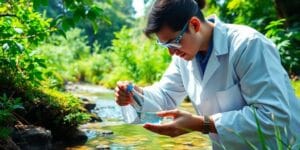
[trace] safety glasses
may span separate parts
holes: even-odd
[[[176,37],[175,39],[164,43],[159,41],[159,38],[157,41],[158,44],[162,46],[166,47],[170,49],[178,49],[182,47],[182,44],[181,46],[180,42],[183,37],[185,32],[186,32],[188,25],[188,23],[186,23],[183,28],[180,32]]]

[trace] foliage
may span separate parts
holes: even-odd
[[[39,8],[39,12],[43,13],[43,11],[47,11],[45,13],[47,17],[54,18],[58,19],[61,23],[60,27],[64,27],[61,25],[71,24],[66,26],[79,28],[83,30],[82,35],[88,37],[88,45],[93,47],[96,41],[103,48],[107,48],[105,47],[111,46],[111,41],[114,37],[113,33],[120,30],[124,24],[129,26],[132,25],[133,17],[134,10],[132,6],[132,0],[115,0],[111,2],[100,0],[94,1],[92,8],[93,7],[97,7],[99,10],[98,14],[101,14],[100,18],[104,18],[104,21],[100,21],[99,16],[91,17],[89,17],[89,14],[82,13],[83,9],[88,10],[90,9],[87,7],[83,7],[77,6],[72,10],[68,10],[69,12],[64,13],[64,10],[66,10],[62,4],[67,2],[60,0],[49,0],[49,3],[48,7],[40,6]],[[72,21],[72,16],[74,21],[78,22],[78,25],[74,25]],[[81,15],[87,15],[90,20],[82,19],[87,17]],[[65,16],[65,19],[56,16],[61,16],[61,17]],[[80,15],[83,17],[78,17],[78,13]],[[71,22],[69,21],[71,18]]]
[[[77,65],[76,66],[76,61],[87,59],[90,55],[90,48],[87,44],[87,37],[80,35],[83,30],[77,29],[73,29],[66,32],[67,39],[61,36],[57,35],[53,35],[46,40],[43,44],[37,48],[37,53],[46,58],[48,66],[46,70],[44,71],[47,78],[52,77],[55,84],[56,83],[61,83],[57,85],[61,85],[62,81],[76,81],[80,80],[81,75]],[[53,77],[54,74],[58,76]],[[54,86],[56,85],[52,85],[52,87]]]
[[[56,73],[57,77],[52,79],[51,82],[58,83],[65,81],[69,81],[78,82],[80,81],[94,83],[99,83],[103,76],[103,73],[109,71],[111,67],[111,62],[109,58],[108,53],[97,54],[99,45],[95,43],[96,48],[94,53],[90,55],[90,47],[88,46],[87,37],[81,36],[82,31],[83,30],[76,28],[66,32],[67,40],[61,36],[57,35],[50,36],[45,43],[38,47],[39,53],[41,55],[45,58],[47,58],[47,63],[48,65],[47,70],[52,70],[44,72],[52,72],[50,77]],[[56,86],[52,84],[52,88]]]
[[[300,80],[296,80],[298,81],[293,81],[291,82],[293,87],[294,87],[296,95],[300,101]]]
[[[300,26],[297,21],[293,22],[286,22],[286,19],[290,21],[298,15],[294,13],[294,16],[284,16],[290,18],[278,18],[277,14],[286,13],[280,11],[288,11],[287,8],[279,8],[284,6],[278,5],[281,4],[286,3],[290,4],[297,3],[296,1],[289,2],[268,0],[263,1],[259,0],[234,0],[214,1],[208,0],[208,7],[203,12],[213,12],[215,11],[224,22],[239,24],[244,24],[252,27],[256,29],[270,38],[276,43],[280,53],[283,65],[290,75],[295,74],[299,74],[300,67],[299,63],[300,55],[299,34]]]
[[[62,130],[72,129],[70,128],[76,127],[80,124],[85,123],[90,120],[90,116],[82,105],[81,100],[80,100],[72,95],[67,93],[58,91],[53,89],[45,88],[41,88],[39,89],[27,90],[24,96],[28,101],[24,101],[24,106],[27,113],[20,115],[28,121],[33,123],[36,125],[45,127],[51,130],[54,135],[56,135]]]
[[[266,36],[272,39],[276,44],[281,56],[281,59],[284,66],[288,71],[291,75],[294,71],[294,73],[298,71],[299,73],[300,65],[300,35],[299,31],[300,29],[300,25],[285,30],[284,27],[285,19],[278,19],[280,20],[273,21],[267,26],[266,27],[267,33],[266,31]]]
[[[89,117],[83,109],[78,99],[55,90],[50,90],[46,87],[57,87],[63,85],[63,80],[58,74],[53,67],[46,67],[46,59],[36,48],[48,37],[56,31],[63,31],[62,33],[71,28],[77,22],[82,20],[95,22],[102,21],[108,21],[106,17],[100,12],[103,10],[92,4],[94,2],[89,0],[79,1],[71,1],[69,0],[63,1],[64,10],[62,15],[54,19],[45,18],[41,13],[36,12],[36,8],[45,1],[39,0],[34,0],[33,2],[29,0],[2,0],[0,3],[0,93],[6,93],[12,97],[10,99],[5,96],[1,96],[1,105],[5,105],[5,109],[0,109],[1,120],[8,120],[0,126],[10,126],[9,121],[12,110],[10,106],[14,107],[19,104],[11,102],[21,96],[24,107],[29,113],[19,113],[30,121],[31,117],[35,117],[35,121],[30,123],[39,123],[47,127],[51,124],[56,127],[64,126],[64,128],[77,126],[79,124],[87,121]],[[9,134],[8,130],[1,128],[1,136],[5,137]],[[74,53],[75,58],[82,56],[81,52],[78,56]],[[53,120],[46,117],[48,114]],[[84,46],[78,48],[85,48]],[[46,76],[49,80],[45,79]]]
[[[104,13],[103,9],[96,5],[94,1],[90,0],[38,0],[34,0],[33,3],[35,7],[34,8],[40,12],[43,13],[43,11],[48,10],[48,17],[53,19],[52,24],[51,22],[52,27],[54,27],[58,29],[57,31],[63,35],[65,35],[65,32],[69,30],[70,28],[74,28],[78,23],[85,22],[85,24],[90,24],[93,28],[94,32],[97,32],[99,28],[98,24],[102,22],[107,22],[105,23],[110,24],[110,20]],[[103,3],[111,4],[111,0],[106,0]],[[56,8],[57,9],[46,9],[50,7],[49,6]]]
[[[112,45],[112,41],[115,37],[113,32],[117,32],[124,26],[128,26],[132,27],[134,24],[133,20],[134,10],[132,6],[132,0],[125,0],[127,1],[121,0],[114,0],[113,3],[109,4],[102,2],[97,2],[96,5],[105,11],[102,13],[106,16],[110,18],[110,20],[111,24],[108,25],[104,22],[99,22],[98,25],[100,27],[97,33],[93,34],[93,31],[91,27],[86,25],[80,25],[80,28],[83,28],[86,35],[88,35],[89,45],[92,46],[97,42],[101,47],[103,49],[110,47]]]
[[[4,94],[1,96],[0,97],[0,140],[8,138],[9,134],[10,136],[11,131],[9,127],[9,125],[11,125],[15,119],[13,112],[15,109],[22,108],[20,100],[20,98],[16,98],[14,99],[6,96],[8,95]]]
[[[147,84],[152,83],[160,78],[170,59],[166,50],[155,44],[154,41],[150,41],[143,36],[136,34],[136,30],[124,28],[121,31],[116,33],[116,38],[113,42],[113,46],[107,51],[96,49],[93,54],[89,54],[89,46],[88,48],[86,37],[80,36],[82,30],[76,29],[67,32],[67,39],[65,39],[60,36],[55,35],[51,36],[47,42],[40,46],[40,55],[46,58],[49,65],[56,74],[60,74],[64,81],[76,81],[74,82],[83,81],[93,83],[100,83],[109,87],[114,87],[118,80],[131,80],[143,84]],[[138,38],[139,35],[142,38]],[[148,42],[141,42],[146,41]]]
[[[40,98],[45,101],[48,101],[48,104],[55,109],[60,110],[62,116],[57,116],[56,121],[60,120],[65,124],[71,124],[72,126],[76,126],[79,124],[87,122],[90,119],[88,113],[87,115],[84,108],[83,108],[79,99],[70,94],[68,94],[54,90],[50,89],[44,89],[36,92],[41,92]]]
[[[170,57],[165,49],[160,47],[152,41],[148,40],[143,36],[135,34],[136,32],[132,29],[123,28],[120,32],[116,33],[116,38],[113,42],[113,46],[111,47],[111,51],[110,55],[112,62],[113,67],[110,72],[105,73],[103,79],[101,83],[109,87],[114,87],[118,80],[131,80],[140,84],[147,84],[152,83],[158,80],[161,76],[170,61]]]
[[[50,24],[49,25],[50,20],[44,18],[39,14],[33,11],[32,7],[26,1],[21,1],[14,3],[7,3],[1,4],[0,14],[2,14],[2,17],[0,17],[0,32],[1,30],[0,39],[1,50],[0,59],[0,67],[1,81],[4,82],[8,80],[12,80],[16,85],[14,86],[21,86],[38,85],[40,80],[42,80],[41,72],[40,68],[46,67],[45,66],[44,60],[35,55],[32,50],[39,42],[47,37],[51,31]],[[23,82],[27,80],[32,82]]]
[[[265,26],[272,20],[276,19],[276,12],[274,7],[271,7],[275,5],[274,4],[272,0],[263,0],[265,1],[257,0],[225,0],[224,3],[218,3],[220,10],[220,16],[225,22],[241,24],[245,24],[250,26],[262,32],[263,32]],[[265,7],[267,6],[272,6],[270,7]]]

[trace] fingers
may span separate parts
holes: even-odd
[[[172,109],[174,110],[161,111],[157,113],[158,116],[163,117],[172,117],[176,118],[180,113],[181,112],[177,109]]]
[[[169,129],[171,128],[170,124],[154,125],[156,124],[145,124],[142,126],[146,129],[156,133],[159,134],[171,136],[170,133],[171,130]]]
[[[175,128],[173,124],[171,123],[167,123],[165,124],[159,125],[149,124],[145,124],[143,127],[146,129],[158,134],[164,135],[172,137],[176,137],[180,135],[185,134],[186,132],[178,128]]]
[[[132,82],[126,81],[121,81],[117,82],[117,85],[115,89],[115,99],[117,104],[121,106],[124,106],[129,104],[132,103],[132,95],[131,93],[127,91],[127,86]]]

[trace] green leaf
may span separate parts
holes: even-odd
[[[85,11],[83,7],[81,7],[77,8],[74,12],[73,17],[74,22],[77,22],[81,20],[79,19],[82,19],[84,15],[85,17]]]
[[[35,72],[34,74],[36,78],[40,81],[43,80],[42,73],[43,72]]]
[[[56,33],[63,36],[66,40],[67,38],[67,36],[65,31],[61,29],[57,29]]]
[[[91,24],[92,22],[93,31],[94,29],[94,34],[97,34],[99,30],[99,27],[96,21],[92,21]]]
[[[62,29],[65,31],[66,31],[75,26],[74,21],[70,18],[64,18],[61,25],[62,25]]]
[[[257,127],[257,131],[259,136],[259,139],[261,143],[263,150],[267,150],[268,148],[266,146],[265,138],[260,125],[259,120],[257,116],[256,110],[253,106],[254,115]]]
[[[57,26],[62,23],[62,21],[65,16],[63,14],[59,14],[58,16],[53,19],[53,21],[52,21],[50,26],[53,27],[53,26]]]
[[[35,67],[34,64],[29,64],[29,67],[28,65],[27,70],[34,70]]]
[[[13,105],[13,107],[11,107],[15,110],[16,109],[26,109],[22,106],[24,105],[19,104],[17,105]]]

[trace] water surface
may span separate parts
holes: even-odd
[[[96,102],[96,108],[92,111],[102,118],[103,122],[90,123],[79,126],[87,134],[89,138],[88,142],[85,145],[67,148],[67,149],[78,150],[87,150],[99,148],[105,148],[113,150],[129,150],[133,149],[144,150],[151,150],[153,149],[158,150],[162,149],[163,150],[186,149],[191,150],[195,149],[200,150],[204,150],[211,149],[211,144],[207,135],[204,135],[198,132],[194,132],[187,134],[174,138],[169,137],[156,134],[149,131],[143,128],[142,125],[126,124],[123,121],[123,116],[122,118],[120,107],[115,103],[113,91],[98,86],[83,84],[78,84],[74,85],[69,85],[68,89],[75,95],[87,98],[92,101]],[[186,102],[181,105],[180,109],[195,113],[192,107],[191,103]]]

